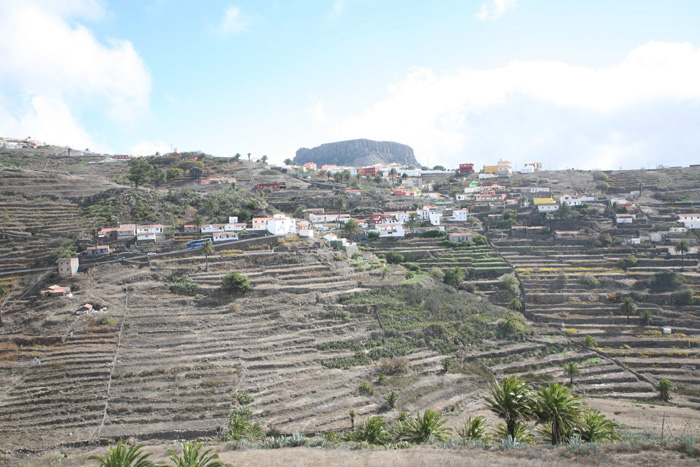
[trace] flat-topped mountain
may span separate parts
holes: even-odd
[[[396,163],[419,166],[412,148],[406,145],[394,142],[369,140],[365,139],[352,140],[323,144],[312,149],[302,148],[296,151],[295,162],[302,164],[309,162],[315,162],[319,167],[325,164],[334,165],[353,166],[357,167],[371,165],[379,163]]]

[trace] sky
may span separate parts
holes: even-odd
[[[206,0],[0,0],[0,136],[27,137],[74,148],[117,154],[148,155],[173,151],[202,151],[216,156],[265,155],[276,164],[293,157],[298,148],[357,138],[399,142],[411,146],[421,165],[454,167],[463,162],[492,165],[501,158],[521,167],[525,161],[542,161],[546,169],[632,169],[700,163],[700,4],[697,0],[437,0]]]

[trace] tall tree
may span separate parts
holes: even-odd
[[[138,157],[130,159],[129,166],[130,164],[129,174],[127,177],[130,181],[134,183],[135,188],[137,188],[141,185],[149,180],[154,169],[144,158]]]
[[[636,303],[634,302],[633,298],[628,296],[624,298],[619,308],[621,313],[625,314],[627,319],[627,323],[629,324],[629,319],[630,315],[636,313],[637,307]]]
[[[345,223],[344,228],[344,232],[348,238],[352,239],[354,237],[358,234],[360,230],[360,226],[358,222],[352,219],[351,219]]]
[[[581,374],[578,364],[574,361],[568,361],[564,366],[564,373],[568,376],[570,380],[569,385],[573,387],[573,381],[574,377]]]
[[[540,423],[551,423],[551,441],[552,445],[556,445],[567,439],[569,433],[573,433],[574,429],[578,426],[582,412],[583,403],[578,396],[572,394],[568,388],[557,383],[550,383],[545,387],[541,387],[538,393],[535,414]]]
[[[685,240],[681,240],[678,245],[677,244],[674,248],[675,252],[681,254],[682,262],[682,270],[684,270],[684,255],[688,253],[690,249],[689,246],[688,242]]]
[[[214,249],[213,245],[211,241],[208,241],[203,244],[202,250],[205,256],[205,271],[208,271],[208,259],[210,255],[214,253]]]
[[[527,420],[533,417],[533,412],[535,405],[532,392],[529,387],[516,376],[509,376],[504,379],[500,385],[493,383],[490,388],[490,397],[484,398],[489,409],[505,421],[507,434],[515,440],[515,430],[518,422]]]
[[[199,214],[198,214],[194,216],[193,221],[199,233],[202,223],[203,225],[204,220],[203,216]]]

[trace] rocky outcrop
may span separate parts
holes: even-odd
[[[320,167],[325,164],[360,167],[381,163],[390,163],[394,162],[407,165],[419,166],[412,148],[403,144],[392,142],[382,142],[363,139],[352,140],[332,143],[327,143],[311,149],[301,148],[296,151],[295,162],[302,164],[309,162],[314,162]]]

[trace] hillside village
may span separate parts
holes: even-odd
[[[700,282],[698,244],[700,224],[700,166],[621,171],[544,171],[541,163],[497,161],[480,169],[467,161],[454,168],[381,164],[359,167],[267,162],[267,156],[218,158],[194,151],[142,157],[81,152],[6,137],[0,150],[1,236],[0,284],[7,293],[0,309],[0,427],[2,452],[9,460],[23,451],[39,465],[52,453],[76,447],[98,450],[100,445],[129,437],[141,440],[224,439],[233,413],[245,405],[267,434],[330,439],[328,433],[347,433],[377,414],[392,422],[428,409],[438,411],[455,430],[468,416],[480,416],[495,430],[500,420],[484,403],[490,383],[514,375],[535,389],[554,382],[565,384],[620,427],[625,442],[639,438],[659,449],[657,432],[700,435]],[[671,400],[659,399],[660,380],[673,382]],[[671,463],[693,462],[664,444]],[[248,284],[239,290],[226,285],[234,276]],[[600,456],[613,456],[613,449],[599,444]],[[578,373],[566,373],[566,364],[573,364]]]

